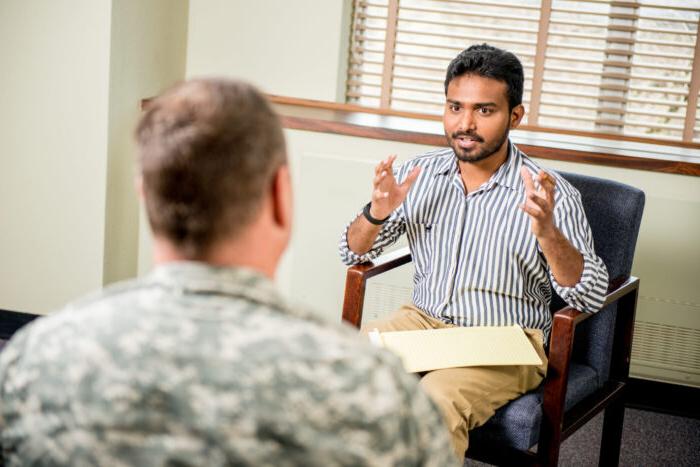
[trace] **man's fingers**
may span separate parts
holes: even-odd
[[[544,213],[542,209],[537,205],[533,203],[529,202],[524,203],[519,206],[522,210],[535,219],[539,220],[543,217]]]
[[[527,192],[534,192],[535,190],[534,182],[532,176],[532,175],[528,169],[524,166],[521,169],[521,179],[522,177]]]
[[[379,189],[375,189],[372,194],[372,201],[377,201],[382,200],[388,197],[389,193],[388,192],[384,192]]]
[[[533,204],[540,208],[543,212],[547,212],[551,210],[550,205],[547,199],[536,193],[528,193],[526,204]]]
[[[390,167],[396,157],[395,155],[391,155],[386,158],[382,160],[377,164],[376,165],[374,170],[375,174],[376,175],[380,173],[382,171],[387,170],[387,167]]]
[[[375,175],[379,174],[380,173],[385,170],[386,161],[388,161],[386,159],[381,161],[375,166]]]
[[[386,177],[387,173],[386,171],[382,171],[382,172],[376,175],[373,181],[373,185],[376,187],[380,184],[382,180]]]
[[[401,187],[404,188],[408,189],[411,187],[418,177],[420,173],[421,169],[418,165],[411,170],[411,172],[406,176],[405,180],[401,183]]]
[[[556,188],[556,181],[553,176],[541,169],[538,175],[538,180],[540,184],[541,188],[544,192],[547,199],[552,199]]]
[[[384,161],[383,162],[384,166],[384,170],[388,171],[392,171],[394,169],[392,168],[394,161],[395,161],[397,156],[395,155],[391,155]]]

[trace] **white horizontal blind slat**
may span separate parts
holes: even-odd
[[[636,32],[635,43],[635,59],[631,62],[629,99],[626,106],[625,134],[642,132],[651,137],[667,137],[679,140],[684,139],[683,129],[687,111],[688,94],[692,73],[696,40],[700,15],[700,2],[692,0],[680,2],[671,0],[664,2],[646,0],[640,2],[638,25],[640,29]],[[685,99],[683,104],[663,102],[681,94]],[[654,92],[659,88],[669,88],[675,92],[665,93]],[[658,100],[655,104],[638,100]],[[656,67],[651,70],[648,66],[650,60]],[[668,31],[656,32],[652,29],[663,29]]]
[[[472,0],[401,0],[398,6],[395,41],[389,62],[384,51],[389,0],[355,0],[347,86],[347,101],[364,105],[379,105],[382,86],[390,90],[390,98],[383,103],[386,108],[423,113],[441,114],[444,103],[444,74],[449,61],[470,44],[486,42],[512,51],[522,60],[526,74],[525,103],[532,123],[537,126],[697,142],[700,137],[700,116],[698,98],[700,83],[697,43],[700,0],[582,0],[509,0],[503,3]]]
[[[346,97],[347,101],[370,107],[381,107],[381,86],[382,82],[388,9],[388,0],[362,1],[356,0],[353,5],[353,15],[348,70],[348,79],[346,83]]]
[[[396,52],[395,81],[394,98],[402,110],[438,114],[442,112],[444,100],[444,81],[445,71],[451,59],[462,50],[472,44],[485,42],[511,50],[518,54],[524,65],[527,79],[531,81],[537,37],[537,22],[539,18],[539,0],[500,2],[439,2],[427,0],[402,0],[400,4]],[[410,80],[409,75],[420,72],[416,67],[427,64],[433,71],[429,81],[421,82]],[[435,58],[429,59],[419,58],[414,55],[427,55]],[[421,90],[413,89],[420,86]]]

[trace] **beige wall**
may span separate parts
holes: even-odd
[[[133,138],[133,131],[141,112],[139,104],[142,98],[156,95],[161,91],[184,77],[187,36],[187,0],[115,0],[112,5],[112,27],[110,55],[108,172],[106,209],[104,261],[104,284],[136,276],[138,268],[139,230],[139,208],[138,197],[134,188],[136,157]]]
[[[228,0],[190,0],[187,76],[223,75],[248,79],[269,93],[305,98],[334,101],[338,98],[347,57],[347,41],[349,34],[350,4],[349,0],[258,0],[254,1]]]
[[[151,267],[149,233],[140,214],[133,188],[134,152],[131,136],[139,111],[139,99],[153,95],[186,75],[223,75],[247,78],[269,92],[332,101],[342,92],[350,2],[346,0],[266,1],[162,0],[76,0],[68,9],[63,2],[4,0],[0,3],[0,124],[0,217],[4,225],[0,232],[0,308],[43,313],[104,284],[146,272]],[[188,41],[188,27],[193,31]]]
[[[0,1],[0,185],[0,308],[45,313],[110,281],[136,274],[138,215],[133,190],[131,134],[140,98],[154,93],[184,74],[187,0],[76,0],[70,3],[49,0],[4,0]]]
[[[64,3],[50,0],[2,0],[0,6],[0,171],[0,307],[36,312],[43,312],[102,284],[108,127],[107,123],[109,82],[110,0],[76,0],[68,9]]]

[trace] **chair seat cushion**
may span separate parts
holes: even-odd
[[[543,386],[514,400],[497,410],[493,417],[484,425],[470,432],[470,445],[488,445],[509,446],[521,450],[525,450],[535,445],[539,439],[540,422],[542,415],[542,404]],[[588,366],[572,362],[570,368],[568,386],[564,408],[568,409],[595,391],[598,387],[598,380],[596,371]]]

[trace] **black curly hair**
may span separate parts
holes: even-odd
[[[519,59],[512,53],[485,43],[471,46],[455,57],[448,66],[444,85],[446,94],[450,82],[457,77],[470,74],[493,79],[503,82],[507,85],[507,94],[510,110],[522,103],[524,76],[523,68]]]

